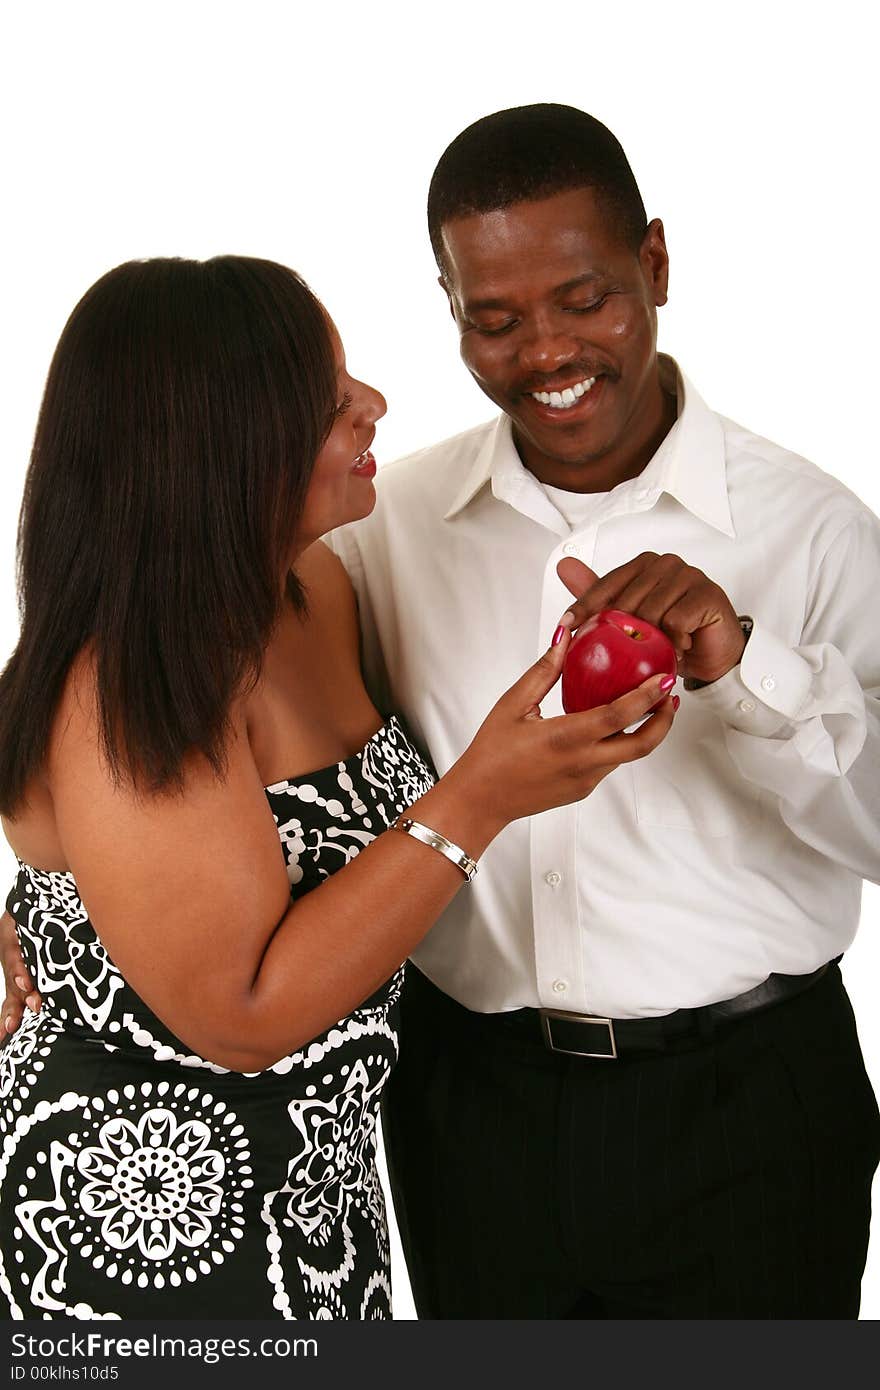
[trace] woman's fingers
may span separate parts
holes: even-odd
[[[0,918],[0,951],[5,983],[5,996],[0,1014],[0,1030],[4,1035],[13,1032],[19,1026],[25,1005],[34,1012],[39,1012],[42,1001],[22,957],[15,924],[7,911]]]
[[[657,748],[669,732],[678,706],[678,697],[667,695],[654,713],[641,724],[638,729],[630,733],[620,732],[607,739],[603,744],[603,751],[607,750],[611,755],[608,760],[612,766],[642,758]]]
[[[550,646],[542,655],[502,697],[495,708],[520,717],[535,718],[540,716],[539,703],[549,692],[559,679],[566,651],[571,639],[570,629],[561,627],[555,631]]]
[[[605,705],[587,711],[561,716],[573,742],[605,740],[641,721],[665,697],[664,685],[671,689],[668,675],[665,673],[653,676],[632,691]]]
[[[23,1013],[23,1005],[20,999],[16,996],[11,995],[7,992],[3,1002],[2,1011],[2,1028],[0,1028],[0,1034],[4,1037],[14,1032],[19,1026]]]
[[[664,699],[669,708],[670,722],[676,707],[669,696],[674,684],[674,679],[666,671],[648,679],[634,690],[612,702],[608,707],[612,714],[616,732],[626,730],[649,714],[659,701]]]

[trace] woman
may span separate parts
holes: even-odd
[[[672,723],[670,698],[632,735],[622,733],[660,698],[659,678],[603,710],[542,723],[537,705],[558,677],[571,633],[561,625],[547,654],[495,705],[462,758],[438,782],[396,716],[377,711],[360,678],[356,605],[345,571],[318,537],[374,507],[372,441],[385,401],[349,374],[337,333],[318,302],[295,273],[267,261],[225,256],[205,263],[166,259],[122,265],[99,280],[72,313],[50,369],[25,491],[20,538],[23,632],[0,682],[0,811],[20,868],[8,901],[29,975],[44,1004],[13,1029],[1,1056],[0,1281],[13,1317],[382,1317],[390,1315],[387,1228],[374,1158],[378,1097],[396,1057],[395,1009],[404,959],[473,871],[473,864],[508,821],[585,796],[613,766],[656,747]],[[404,810],[416,825],[387,834]]]

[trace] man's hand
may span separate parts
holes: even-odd
[[[568,557],[557,564],[558,576],[578,601],[568,611],[574,615],[575,628],[603,609],[614,608],[636,615],[662,629],[674,645],[680,676],[710,684],[740,663],[746,641],[736,613],[725,592],[702,572],[675,555],[646,552],[600,578],[583,563]]]
[[[5,996],[0,1017],[0,1042],[19,1027],[25,1005],[35,1012],[39,1011],[42,1002],[22,958],[14,922],[8,913],[4,913],[0,919],[0,954],[5,980]]]

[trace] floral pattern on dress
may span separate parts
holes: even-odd
[[[85,1215],[101,1219],[101,1237],[111,1249],[125,1250],[136,1241],[145,1259],[161,1260],[172,1254],[178,1242],[192,1249],[202,1245],[211,1234],[212,1224],[222,1205],[226,1161],[219,1150],[211,1146],[212,1130],[199,1118],[179,1124],[172,1110],[162,1108],[145,1111],[137,1125],[122,1116],[113,1117],[100,1128],[97,1145],[81,1150],[76,1161],[77,1174],[86,1179],[78,1198]]]

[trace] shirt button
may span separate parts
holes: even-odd
[[[558,886],[562,880],[561,874],[556,871],[550,871],[545,876],[545,881],[549,886],[554,887]]]
[[[744,699],[739,702],[739,708],[742,712],[747,713],[755,712],[754,711],[756,707],[754,701],[748,699]]]
[[[772,675],[768,675],[761,679],[761,683],[762,689],[769,691],[773,691],[776,686],[776,680]]]
[[[567,555],[576,555],[580,554],[580,546],[576,543],[570,542],[563,545],[563,553]]]
[[[558,979],[553,982],[552,988],[555,993],[559,994],[564,993],[567,989],[567,981],[560,979]]]

